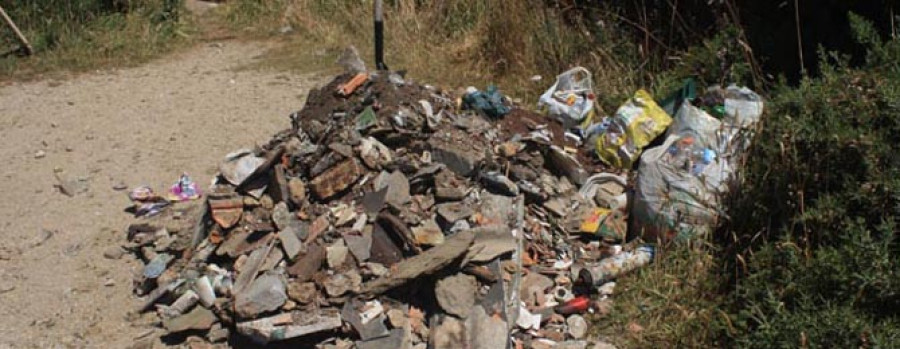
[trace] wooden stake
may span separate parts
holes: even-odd
[[[7,24],[14,32],[20,41],[24,50],[26,55],[33,55],[33,49],[28,41],[2,7],[0,5],[0,14],[3,18]]]

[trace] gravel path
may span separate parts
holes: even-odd
[[[234,69],[252,61],[267,48],[266,44],[226,42],[208,44],[140,67],[87,74],[62,81],[40,81],[0,86],[0,175],[0,335],[0,347],[73,347],[124,348],[143,335],[150,338],[160,335],[149,322],[153,317],[139,317],[128,314],[140,302],[131,295],[132,275],[140,266],[129,255],[116,260],[103,257],[107,249],[125,242],[124,228],[134,219],[122,210],[130,205],[125,190],[113,189],[121,184],[130,188],[146,184],[162,192],[185,171],[206,189],[223,155],[237,148],[252,146],[289,125],[288,114],[301,108],[306,93],[320,78],[315,77]],[[85,190],[72,197],[60,193],[57,177],[79,183]]]

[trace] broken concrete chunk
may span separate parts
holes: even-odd
[[[258,278],[244,291],[236,294],[235,299],[235,310],[238,316],[242,318],[252,318],[264,312],[276,310],[284,304],[287,299],[284,283],[280,277],[270,274],[263,274]]]
[[[527,305],[535,305],[539,299],[538,297],[543,297],[546,291],[555,285],[552,279],[538,273],[532,272],[523,277],[520,287],[520,296],[522,301]]]
[[[310,280],[316,272],[320,269],[326,258],[326,253],[325,249],[317,244],[308,245],[307,252],[297,259],[295,263],[289,266],[287,270],[288,274],[296,278],[295,281],[300,282],[304,282]]]
[[[433,341],[433,347],[436,349],[449,349],[466,348],[468,345],[468,339],[466,335],[466,328],[463,322],[452,317],[445,317],[441,323],[441,324],[434,328]],[[501,346],[499,348],[503,348],[506,346]]]
[[[501,195],[512,196],[518,196],[519,190],[516,184],[509,178],[497,172],[488,172],[481,175],[481,179],[488,190]]]
[[[348,322],[353,329],[360,337],[364,341],[371,340],[377,338],[388,336],[390,333],[383,323],[383,317],[379,314],[373,319],[366,321],[362,316],[366,309],[366,304],[359,301],[346,302],[340,313],[344,321]]]
[[[486,193],[481,196],[482,202],[480,206],[480,211],[483,221],[479,223],[483,226],[512,226],[510,223],[516,218],[513,198],[505,196]]]
[[[328,330],[332,330],[340,327],[342,323],[340,315],[335,311],[328,311],[324,310],[310,314],[309,312],[297,312],[281,314],[266,318],[243,322],[237,324],[237,331],[242,334],[250,337],[257,342],[261,344],[266,344],[270,342],[275,341],[299,337]]]
[[[467,193],[465,190],[458,188],[437,187],[435,190],[435,199],[438,201],[458,201],[462,200],[466,197]]]
[[[500,348],[505,348],[509,339],[506,322],[498,318],[487,315],[482,307],[472,307],[471,312],[465,323],[468,340],[469,348],[477,349]]]
[[[363,173],[363,170],[355,159],[348,159],[332,167],[312,180],[310,184],[311,191],[320,199],[327,199],[345,190],[355,183]]]
[[[213,312],[203,307],[195,307],[192,311],[186,314],[170,319],[163,320],[163,324],[169,333],[176,333],[191,330],[208,330],[218,319]]]
[[[349,250],[346,246],[343,239],[340,239],[330,246],[326,248],[328,266],[333,269],[338,267],[342,265],[346,260]]]
[[[344,235],[344,240],[350,251],[358,262],[365,262],[370,258],[371,254],[372,241],[371,232],[363,232],[361,233],[350,233]]]
[[[360,341],[356,343],[357,349],[404,349],[404,343],[407,343],[405,348],[409,348],[409,339],[406,331],[402,329],[394,329],[385,336],[373,339]]]
[[[412,228],[412,233],[415,239],[415,243],[419,245],[434,246],[442,244],[445,240],[445,237],[440,226],[436,223],[434,219],[428,219],[423,222],[423,225]]]
[[[266,162],[265,158],[254,156],[251,150],[243,149],[226,155],[225,159],[219,167],[220,172],[225,179],[230,183],[234,185],[239,185],[242,183],[262,165]]]
[[[238,293],[242,292],[247,287],[250,285],[263,265],[273,245],[271,243],[263,247],[253,251],[250,256],[244,264],[234,283],[233,292]]]
[[[279,231],[278,236],[279,240],[284,251],[286,255],[289,260],[293,261],[303,248],[303,244],[297,235],[297,233],[291,228]]]
[[[410,201],[410,185],[408,179],[399,171],[395,171],[389,174],[382,172],[375,180],[375,190],[387,189],[386,198],[386,202],[396,207],[402,207]]]
[[[402,252],[399,248],[381,226],[380,224],[374,224],[372,232],[372,246],[370,250],[370,261],[387,266],[391,266],[402,260]]]
[[[301,283],[297,282],[290,282],[287,288],[287,292],[290,299],[295,301],[301,304],[309,304],[315,299],[316,295],[316,287],[314,283],[310,282],[305,282]]]
[[[338,297],[352,291],[357,293],[363,280],[357,271],[352,270],[348,272],[330,275],[322,282],[327,294],[331,297]]]
[[[301,179],[297,178],[290,178],[287,183],[291,203],[296,206],[302,206],[305,201],[306,195],[306,185]]]
[[[492,226],[473,229],[475,236],[475,240],[467,256],[468,260],[476,262],[485,262],[493,260],[499,256],[512,251],[516,249],[516,241],[511,232],[508,228],[501,226]]]
[[[452,202],[437,205],[437,214],[446,222],[452,224],[459,220],[466,219],[475,213],[469,206],[459,202]]]
[[[477,290],[477,282],[474,276],[463,274],[456,274],[444,278],[438,281],[436,285],[435,292],[438,304],[448,313],[461,318],[467,317],[471,309],[475,303],[475,294]]]
[[[588,325],[585,319],[579,315],[575,314],[567,317],[566,323],[568,328],[567,332],[575,339],[583,339],[587,332]]]
[[[470,136],[464,133],[454,131],[450,137],[444,137],[434,136],[427,141],[431,151],[433,161],[439,163],[446,165],[448,169],[461,176],[466,177],[473,175],[477,166],[484,158],[484,154],[483,150],[464,140],[471,140]]]
[[[450,264],[466,252],[475,238],[473,231],[463,231],[452,236],[442,244],[417,255],[397,263],[392,272],[389,276],[372,280],[364,285],[362,293],[366,295],[376,295],[403,284],[422,275],[430,274]]]

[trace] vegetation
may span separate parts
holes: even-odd
[[[17,57],[13,51],[18,45],[15,36],[4,24],[0,30],[0,49],[8,53],[0,59],[0,79],[31,77],[38,74],[63,70],[78,71],[102,67],[128,65],[143,62],[177,46],[185,36],[182,12],[183,0],[41,0],[1,0],[0,4],[8,13],[31,43],[35,51],[35,56],[26,58]]]
[[[792,60],[796,52],[755,52],[749,47],[772,37],[765,32],[765,18],[755,27],[740,22],[741,9],[745,18],[778,8],[778,1],[747,2],[740,8],[732,1],[659,2],[584,5],[581,1],[386,0],[387,65],[409,71],[411,77],[451,88],[497,83],[506,94],[532,102],[559,72],[578,64],[592,70],[602,113],[610,113],[628,95],[641,86],[663,96],[689,76],[706,86],[733,82],[749,85],[767,96],[766,116],[744,169],[742,189],[731,200],[728,223],[711,239],[678,246],[662,246],[656,263],[620,281],[611,314],[595,317],[595,334],[627,347],[889,347],[900,341],[900,255],[900,242],[896,236],[900,206],[900,157],[895,155],[900,132],[900,43],[881,27],[843,9],[842,18],[852,25],[838,29],[856,40],[846,51],[819,49],[818,62],[804,74],[766,69],[766,62]],[[144,60],[179,43],[182,32],[189,30],[180,11],[180,1],[158,0],[134,1],[27,1],[3,0],[3,4],[35,44],[38,54],[34,59],[0,58],[0,72],[6,77],[67,67],[79,69]],[[283,41],[255,68],[306,71],[335,71],[334,59],[351,43],[367,58],[372,49],[371,1],[306,0],[229,0],[214,14],[236,35]],[[786,47],[781,42],[764,47]]]

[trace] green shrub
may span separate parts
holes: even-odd
[[[852,26],[859,42],[866,45],[869,51],[867,63],[863,67],[849,68],[846,58],[836,54],[821,54],[822,73],[820,78],[803,80],[797,88],[782,86],[774,90],[767,106],[768,115],[746,169],[744,188],[733,209],[732,240],[728,245],[736,288],[726,304],[731,313],[724,336],[733,344],[743,347],[890,347],[900,340],[900,282],[900,252],[896,232],[900,208],[900,159],[897,153],[900,134],[900,41],[882,42],[871,25],[851,14]]]

